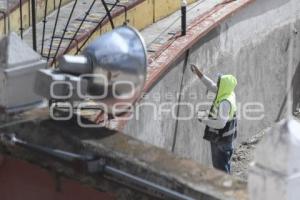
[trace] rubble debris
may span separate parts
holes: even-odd
[[[232,158],[232,174],[237,177],[241,178],[242,180],[247,181],[248,176],[248,172],[249,166],[253,159],[254,155],[254,151],[259,143],[264,137],[266,131],[262,131],[262,132],[241,143],[236,149]]]

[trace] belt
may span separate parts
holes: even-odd
[[[233,128],[233,129],[227,132],[223,133],[222,137],[226,137],[231,135],[234,134],[235,134],[236,130],[236,128]],[[212,132],[213,132],[218,135],[219,135],[219,131],[216,129],[209,127],[209,131]]]

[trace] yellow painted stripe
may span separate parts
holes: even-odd
[[[152,4],[154,5],[154,22],[158,21],[176,11],[181,7],[181,0],[152,0]],[[196,0],[188,0],[186,1],[190,4],[196,2]]]
[[[134,7],[128,10],[128,15],[129,25],[130,25],[140,30],[171,14],[181,8],[181,0],[146,0]],[[20,15],[19,8],[10,13],[11,25],[11,30],[19,33],[20,23]],[[24,28],[28,28],[29,24],[29,9],[30,4],[27,2],[23,4],[23,24]],[[37,0],[37,19],[38,21],[42,20],[44,14],[45,0]],[[89,40],[90,41],[94,40],[98,36],[102,34],[111,30],[111,25],[108,23],[94,33]],[[123,25],[125,18],[125,13],[124,13],[114,18],[113,20],[116,26]],[[48,1],[48,13],[50,13],[56,9],[53,1]],[[0,22],[0,35],[3,34],[4,26],[3,18]],[[63,0],[64,4],[68,3],[72,0]],[[75,53],[76,47],[69,52],[70,53]],[[55,0],[56,7],[58,6],[59,0]],[[188,0],[188,3],[192,3],[197,0]],[[82,42],[78,45],[81,46]]]
[[[128,11],[128,16],[129,24],[134,27],[140,30],[171,14],[180,9],[181,7],[181,0],[146,0]],[[91,37],[87,43],[87,44],[101,34],[106,32],[111,31],[111,25],[108,23],[101,28],[101,30],[96,31]],[[124,24],[123,23],[125,18],[124,17],[125,14],[121,14],[113,19],[114,23],[116,26]],[[188,0],[189,4],[193,3],[198,0]],[[162,13],[157,16],[155,16],[157,11],[155,10],[160,10],[158,11]],[[72,50],[68,53],[74,53],[75,50]],[[80,48],[81,44],[79,44]]]
[[[20,10],[19,5],[17,8],[10,12],[10,21],[11,31],[14,32],[20,33]],[[30,23],[31,18],[30,20],[31,13],[28,13],[32,10],[31,9],[30,1],[26,1],[22,6],[22,10],[23,28],[26,29],[29,27]],[[36,12],[37,20],[38,22],[42,20],[44,16],[45,2],[47,1],[43,0],[36,0],[36,7],[37,5]],[[48,6],[47,13],[49,14],[55,10],[59,3],[59,0],[55,0],[56,2],[55,1],[56,8],[54,5],[54,1],[48,1]],[[4,26],[4,22],[7,26],[7,20],[5,23],[4,18],[3,17],[0,21],[0,36],[4,34],[5,33]],[[62,4],[64,5],[72,1],[73,0],[62,0]]]

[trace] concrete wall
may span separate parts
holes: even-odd
[[[224,22],[195,45],[190,51],[188,63],[195,63],[203,68],[210,77],[216,80],[218,72],[235,74],[239,83],[236,91],[238,102],[243,107],[249,102],[261,103],[264,108],[264,118],[260,120],[248,120],[243,115],[244,109],[240,109],[239,128],[239,135],[238,142],[245,140],[263,129],[273,124],[279,112],[281,106],[285,98],[289,79],[288,72],[296,69],[300,61],[300,5],[298,0],[258,0]],[[202,140],[204,126],[195,119],[189,120],[173,120],[171,109],[161,115],[161,119],[156,120],[152,110],[148,107],[139,110],[139,119],[134,119],[130,121],[125,129],[126,133],[145,141],[170,150],[182,156],[194,159],[204,164],[210,164],[210,147],[208,143]],[[147,97],[142,103],[149,102],[159,105],[165,102],[186,102],[195,104],[206,101],[207,97],[205,88],[190,71],[188,66],[185,70],[183,58],[173,66],[170,71],[151,91]],[[186,106],[179,106],[179,116],[188,116],[191,110]],[[288,69],[290,57],[289,52],[293,54],[292,69]],[[182,91],[183,95],[181,99],[174,97],[174,93]],[[209,94],[210,102],[214,97]],[[250,116],[258,116],[259,112]],[[297,77],[293,76],[295,80],[297,83]],[[294,99],[298,99],[295,93]]]

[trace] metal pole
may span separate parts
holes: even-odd
[[[186,0],[182,0],[181,3],[181,26],[182,36],[185,36],[186,34],[186,18],[187,6],[187,2]]]
[[[44,53],[44,46],[45,40],[44,42],[45,38],[45,32],[47,20],[48,3],[48,0],[45,1],[44,14],[44,18],[42,22],[43,22],[43,28],[42,39],[41,54],[43,57]]]
[[[32,13],[31,11],[32,17],[32,32],[33,48],[36,52],[37,50],[37,45],[36,30],[36,4],[35,0],[31,0],[31,9]]]
[[[184,78],[185,73],[188,63],[190,52],[190,50],[187,50],[185,57],[184,64],[182,72],[182,75],[180,85],[180,94],[177,101],[178,102],[177,107],[176,114],[177,118],[179,117],[180,107],[179,105],[182,99],[182,93],[184,86]],[[172,148],[171,150],[174,154],[177,139],[178,129],[179,122],[178,118],[175,122],[175,129],[173,139]]]
[[[20,35],[23,40],[23,13],[22,9],[23,5],[23,1],[21,0],[19,0],[19,5],[20,3],[19,7],[20,11]]]
[[[122,180],[126,180],[130,182],[134,185],[141,186],[164,195],[166,199],[183,200],[195,200],[194,198],[190,197],[187,196],[171,189],[165,187],[152,182],[144,179],[125,172],[109,166],[104,166],[104,173],[108,174],[112,176]]]
[[[6,3],[6,7],[7,7],[6,11],[7,15],[7,20],[8,26],[7,24],[8,31],[8,35],[9,35],[11,31],[10,22],[10,11],[9,0],[7,0]],[[4,23],[6,23],[5,21]]]

